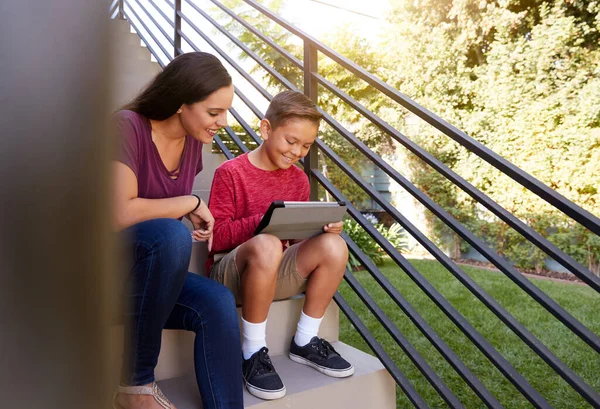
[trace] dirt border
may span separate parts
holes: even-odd
[[[545,269],[538,271],[514,267],[522,274],[527,277],[539,279],[543,279],[551,281],[571,284],[575,284],[587,286],[588,285],[572,274],[568,273],[551,271]],[[459,260],[454,260],[456,264],[471,266],[501,273],[493,264],[469,259],[457,259]]]

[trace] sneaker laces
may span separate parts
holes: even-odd
[[[318,338],[316,343],[316,348],[319,354],[324,357],[328,357],[331,353],[338,355],[339,355],[332,345],[329,342],[322,338]]]
[[[275,372],[273,364],[268,355],[268,350],[266,347],[262,347],[257,354],[257,358],[255,362],[255,370],[258,375],[261,375],[266,373]]]

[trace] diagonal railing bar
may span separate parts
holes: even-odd
[[[226,132],[232,140],[238,147],[242,152],[243,153],[249,152],[250,150],[237,135],[234,130],[230,127],[228,126],[224,128]]]
[[[171,8],[175,9],[175,3],[169,0],[164,0]]]
[[[154,0],[148,0],[150,4],[152,4],[156,10],[167,22],[172,28],[175,28],[175,24],[172,19],[173,19],[173,16],[170,17],[164,13],[160,7],[156,4]]]
[[[255,35],[287,59],[298,68],[303,69],[303,63],[297,58],[289,52],[282,47],[277,44],[273,39],[267,36],[262,33],[255,27],[218,1],[216,0],[209,0],[240,24],[253,34]]]
[[[529,295],[595,350],[600,352],[600,338],[568,313],[551,298],[527,279],[508,262],[496,253],[476,236],[457,221],[447,212],[385,162],[377,159],[375,154],[352,134],[324,112],[324,120],[368,157],[376,160],[379,166],[408,192],[437,216],[448,226],[452,228],[456,233],[468,242]],[[326,152],[332,153],[336,159],[336,164],[342,163],[341,159],[329,148],[317,139],[317,144]],[[354,181],[362,187],[367,192],[371,187],[366,185],[360,177]],[[426,239],[424,235],[415,228],[416,239],[420,236]],[[430,251],[441,254],[434,244]],[[422,240],[421,244],[430,246],[426,240]],[[397,210],[385,202],[389,208],[393,208],[396,214]],[[443,259],[436,256],[441,263]]]
[[[288,88],[293,89],[297,88],[288,80],[267,63],[238,39],[230,33],[222,26],[196,5],[188,0],[186,0],[193,8],[222,33],[254,60],[263,68],[272,75],[276,77],[280,81]]]
[[[418,352],[410,342],[403,336],[398,328],[373,299],[352,273],[347,270],[344,276],[346,281],[353,290],[395,341],[424,376],[431,385],[451,408],[464,408],[463,404],[458,399]],[[347,242],[352,240],[345,234],[341,235]]]
[[[152,21],[158,30],[162,33],[172,46],[175,46],[175,41],[172,37],[172,33],[167,33],[160,23],[155,19],[147,8],[142,5],[139,0],[134,0]],[[158,9],[154,2],[150,0],[150,4],[154,5],[154,9],[158,12],[166,19],[166,17],[162,11],[162,10]],[[168,23],[172,23],[168,20],[167,21]],[[171,54],[166,54],[169,55]]]
[[[109,7],[109,16],[111,16],[111,19],[119,10],[119,2],[118,0],[114,0],[110,6]]]
[[[492,297],[486,292],[468,275],[428,239],[395,208],[388,203],[374,188],[367,183],[334,152],[320,141],[317,141],[319,148],[358,185],[376,201],[400,224],[443,264],[454,276],[525,343],[580,394],[591,403],[600,406],[600,396],[555,355],[536,337],[507,311]],[[381,244],[378,239],[384,236],[372,237],[382,246],[390,244],[384,237]],[[574,317],[567,315],[572,320],[579,323]],[[378,232],[370,228],[370,232]],[[362,227],[371,227],[370,224]],[[551,302],[555,301],[548,297]]]
[[[235,156],[227,147],[223,142],[219,135],[215,135],[213,139],[219,148],[223,153],[226,157],[228,159],[233,159]]]
[[[182,30],[178,30],[180,31],[177,31],[177,35],[179,35],[193,50],[198,52],[201,51],[199,47],[197,47],[193,41],[185,34],[184,34]],[[181,49],[180,51],[183,53],[183,52]]]
[[[173,47],[175,45],[174,40],[171,35],[172,34],[167,33],[162,27],[162,26],[151,14],[140,2],[139,0],[132,0],[134,1],[138,4],[141,9],[143,9],[145,13],[150,19],[158,29],[165,37],[170,43]],[[170,57],[170,53],[166,53],[167,57]]]
[[[388,280],[368,256],[366,256],[356,244],[345,234],[343,235],[350,250],[375,280],[418,329],[431,343],[448,363],[463,379],[467,384],[489,408],[498,409],[503,407],[491,393],[452,350],[429,325],[423,318],[400,293],[396,287]],[[321,174],[318,181],[327,189],[334,185]],[[338,191],[339,196],[335,199],[344,201],[345,197]]]
[[[596,234],[600,236],[600,219],[561,195],[477,141],[423,107],[350,60],[342,56],[318,40],[295,27],[279,16],[254,0],[242,0],[297,36],[312,43],[322,53],[374,87],[401,105],[465,147],[552,205]]]
[[[351,308],[339,292],[334,295],[334,300],[338,305],[340,309],[347,317],[350,322],[356,329],[376,355],[403,391],[407,397],[416,408],[430,408],[425,402],[402,372],[398,368],[390,357],[376,339],[368,330],[366,326],[358,316]]]
[[[239,89],[239,88],[234,86],[234,89],[235,93],[244,103],[257,117],[261,119],[263,118],[263,114]]]
[[[145,44],[149,51],[154,55],[157,60],[158,64],[164,69],[165,65],[160,58],[157,57],[158,53],[157,52],[154,48],[144,36],[140,30],[137,25],[129,16],[126,10],[124,8],[123,13],[124,15],[128,21]]]
[[[268,100],[272,100],[272,95],[259,84],[225,52],[204,33],[188,18],[178,11],[178,15],[199,35],[216,51],[234,68],[255,88]],[[200,49],[191,42],[187,36],[180,30],[179,34],[188,41],[195,51],[200,51]]]
[[[254,130],[234,108],[230,108],[230,110],[229,110],[236,120],[244,130],[253,140],[255,142],[259,145],[263,142],[262,141],[258,136]]]
[[[551,257],[591,287],[600,292],[600,277],[594,275],[586,268],[574,260],[542,236],[532,228],[528,226],[501,206],[449,168],[436,158],[362,105],[319,74],[312,74],[316,79],[329,90],[409,150],[476,200]]]
[[[444,298],[422,275],[419,271],[402,256],[366,219],[351,203],[347,202],[347,211],[375,240],[397,265],[401,267],[414,282],[467,337],[510,382],[537,408],[552,408],[549,404],[507,360]],[[336,200],[343,195],[318,171],[313,171],[314,175]]]
[[[132,6],[129,1],[123,2],[126,6],[136,18],[140,23],[141,25],[162,51],[167,60],[167,64],[170,60],[170,52],[166,50],[166,49],[142,19],[141,19]],[[138,31],[138,33],[142,38],[150,50],[150,46],[148,41],[142,37],[142,36]],[[157,61],[159,58],[154,52]],[[141,8],[146,12],[144,13],[148,13],[143,7]],[[160,65],[164,67],[165,63]],[[123,11],[127,14],[127,10]],[[131,20],[128,16],[128,20],[132,21]]]

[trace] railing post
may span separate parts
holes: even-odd
[[[181,37],[179,33],[181,30],[181,18],[179,14],[181,11],[181,6],[182,0],[175,0],[175,4],[174,11],[175,12],[174,19],[175,26],[174,31],[174,57],[176,57],[180,54],[181,44]]]
[[[117,18],[123,20],[125,19],[124,8],[124,0],[119,0],[118,3],[118,14]]]
[[[318,57],[317,50],[313,43],[309,40],[305,38],[304,43],[304,94],[310,98],[313,102],[318,103],[318,84],[316,79],[310,73],[318,73]],[[308,176],[310,185],[310,200],[314,201],[318,200],[318,181],[312,174],[312,170],[318,168],[318,148],[314,143],[304,161],[304,165],[305,171]]]

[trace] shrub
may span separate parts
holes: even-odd
[[[385,253],[372,237],[353,219],[347,219],[344,223],[344,230],[363,252],[366,255],[378,266],[383,264],[383,258]],[[407,248],[407,243],[406,232],[397,222],[388,228],[381,223],[371,214],[364,215],[391,245],[398,250],[403,251]],[[360,261],[350,253],[347,268],[351,270],[361,265]]]

